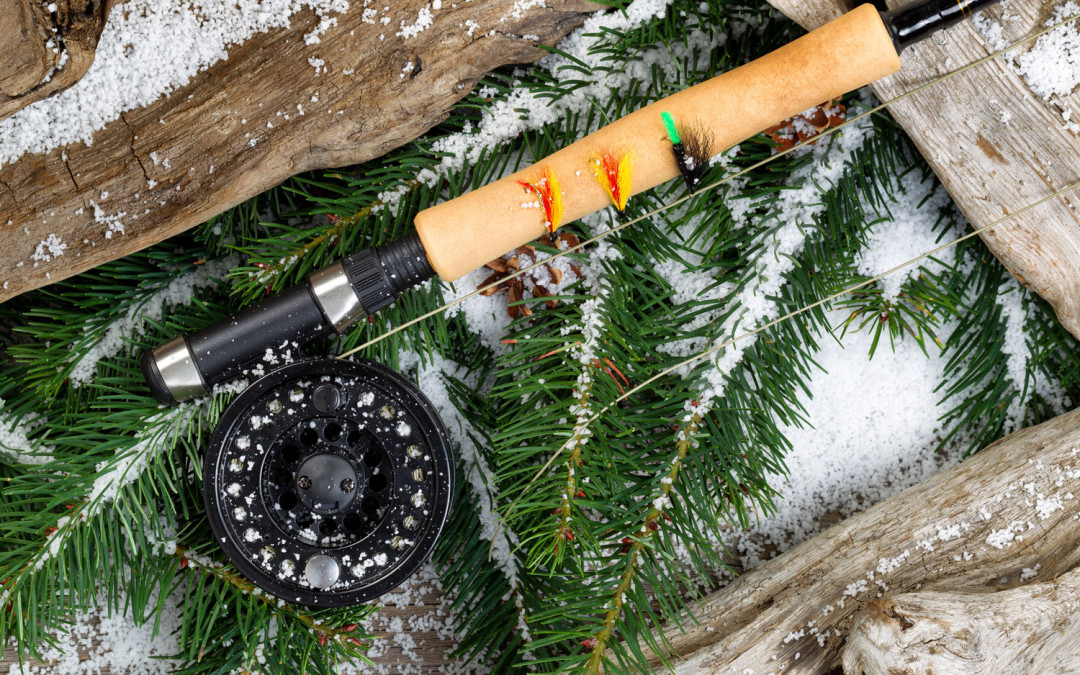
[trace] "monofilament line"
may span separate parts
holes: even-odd
[[[847,287],[835,293],[792,311],[760,326],[707,349],[663,370],[631,388],[609,403],[585,422],[581,428],[583,432],[593,422],[615,405],[659,379],[679,369],[692,364],[742,340],[746,339],[795,317],[873,284],[889,275],[961,243],[1079,187],[1079,180],[1012,213],[998,219],[989,224],[973,230],[933,249],[904,262],[878,275]],[[561,447],[532,481],[534,481],[562,450]]]
[[[575,433],[578,437],[595,421],[615,405],[649,386],[661,378],[679,369],[697,362],[739,341],[749,338],[795,317],[873,284],[893,273],[959,244],[1079,187],[1079,180],[982,227],[978,228],[896,266],[876,276],[845,288],[837,292],[766,323],[756,328],[707,349],[663,370],[631,388],[608,404],[586,421]],[[528,490],[555,461],[574,439],[570,438],[561,445],[508,506],[506,513],[500,520],[496,533],[500,530],[516,505]]]
[[[674,208],[701,193],[718,187],[835,133],[868,116],[881,111],[908,97],[963,73],[1028,43],[1065,24],[1080,19],[1079,13],[1056,23],[999,50],[993,52],[939,78],[932,80],[848,119],[844,123],[828,129],[815,137],[778,152],[735,173],[727,175],[712,183],[701,187],[694,195],[687,194],[655,209],[617,225],[579,243],[488,284],[480,287],[465,295],[397,326],[341,354],[337,358],[344,359],[420,322],[444,312],[456,305],[495,288],[499,285],[583,248],[621,230]]]

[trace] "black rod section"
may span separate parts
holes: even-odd
[[[311,275],[303,282],[202,330],[180,336],[142,355],[141,366],[152,394],[162,403],[170,404],[208,393],[213,385],[237,377],[264,359],[272,366],[281,351],[294,350],[332,331],[344,332],[349,326],[391,304],[400,293],[435,275],[417,234],[413,232],[385,245],[360,251]]]
[[[882,12],[881,16],[899,53],[905,48],[924,39],[934,32],[954,25],[966,18],[970,18],[974,13],[996,3],[999,0],[929,0],[928,2],[902,7],[890,12]]]

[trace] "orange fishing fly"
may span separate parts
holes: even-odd
[[[598,182],[605,190],[620,214],[623,212],[630,195],[632,166],[632,155],[628,152],[617,158],[607,151],[601,151],[591,158],[590,165]]]
[[[559,183],[551,169],[546,167],[542,177],[533,182],[521,180],[517,182],[532,193],[538,198],[544,210],[546,219],[546,225],[550,233],[554,233],[561,223],[563,208]]]

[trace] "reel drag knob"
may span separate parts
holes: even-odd
[[[214,535],[233,564],[258,587],[287,601],[316,606],[344,606],[368,601],[398,586],[427,559],[448,517],[453,489],[453,458],[446,432],[431,403],[403,376],[373,362],[323,359],[297,362],[273,371],[250,386],[228,406],[213,434],[204,462],[204,499]]]

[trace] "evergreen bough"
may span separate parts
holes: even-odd
[[[1055,379],[1073,401],[1080,392],[1080,352],[1043,302],[1023,290],[1029,358],[1024,383],[1009,379],[999,292],[1010,276],[978,240],[965,242],[904,283],[901,298],[889,299],[873,286],[833,304],[851,318],[831,326],[825,306],[766,330],[725,374],[723,394],[696,410],[713,359],[701,360],[614,405],[625,388],[681,361],[667,346],[675,340],[706,346],[733,337],[725,328],[742,309],[734,299],[760,282],[755,264],[771,235],[794,216],[804,236],[772,301],[782,315],[863,279],[855,263],[873,225],[890,214],[901,175],[935,179],[895,122],[882,113],[837,180],[826,184],[806,219],[777,208],[796,171],[826,166],[836,158],[825,138],[814,151],[792,153],[574,254],[585,277],[563,292],[555,309],[529,298],[535,312],[511,324],[499,355],[483,345],[461,314],[440,314],[365,348],[361,355],[397,367],[401,353],[457,367],[441,377],[459,417],[454,433],[473,444],[492,474],[466,480],[479,466],[460,466],[455,511],[433,557],[444,588],[454,599],[461,655],[499,673],[528,666],[540,672],[596,672],[604,661],[632,671],[644,668],[642,648],[658,649],[650,631],[711,586],[726,561],[719,536],[772,511],[778,496],[768,478],[786,472],[784,425],[805,424],[798,396],[808,389],[819,344],[855,329],[875,332],[875,347],[905,339],[950,355],[941,390],[943,444],[965,437],[976,452],[1018,422],[1037,423],[1056,412],[1032,387],[1036,377]],[[288,605],[258,593],[229,564],[213,541],[201,501],[201,452],[234,389],[167,411],[150,399],[137,366],[137,353],[183,331],[199,329],[359,248],[383,243],[408,231],[417,211],[511,172],[619,116],[780,46],[801,32],[764,4],[674,0],[662,17],[629,31],[598,35],[599,69],[572,59],[556,78],[540,67],[494,72],[433,132],[377,161],[343,170],[302,174],[176,238],[0,305],[0,331],[7,355],[0,378],[0,426],[22,425],[48,462],[25,463],[25,449],[0,447],[0,640],[32,658],[79,611],[105,598],[112,610],[154,622],[169,591],[185,594],[178,662],[182,672],[330,673],[337,661],[363,659],[369,638],[361,624],[375,605],[323,611]],[[431,148],[441,138],[473,128],[516,86],[555,100],[647,56],[655,62],[652,78],[488,150],[432,187],[416,178],[441,162]],[[159,320],[145,319],[80,387],[68,380],[72,369],[124,316],[141,314],[178,275],[196,275],[214,260],[230,262],[228,278],[202,283],[191,304],[166,305]],[[311,354],[342,353],[444,303],[451,295],[437,282],[413,292],[346,335],[314,346]],[[743,144],[705,175],[703,186],[773,154],[773,144],[762,135]],[[706,281],[695,298],[684,300],[655,267],[673,259]],[[674,181],[631,200],[624,218],[638,217],[685,194],[682,182]],[[480,503],[493,503],[502,517],[499,534],[514,542],[511,562],[490,559],[492,522],[480,519]],[[612,210],[566,228],[584,238],[616,223]],[[939,214],[943,240],[958,222],[950,207]],[[379,202],[389,190],[402,195],[395,209]],[[945,321],[955,326],[944,345],[935,337]],[[678,74],[674,79],[658,65],[666,58]],[[862,104],[855,93],[843,102],[854,110]],[[586,430],[580,422],[607,408]],[[688,36],[701,32],[711,48]]]

